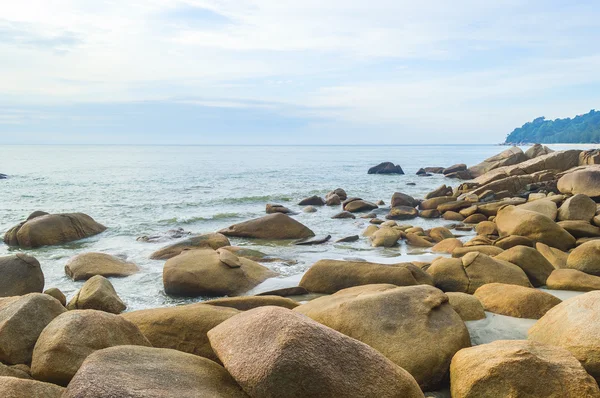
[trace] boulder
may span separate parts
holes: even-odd
[[[507,261],[520,267],[525,273],[534,287],[542,286],[546,284],[546,280],[555,269],[553,265],[540,253],[535,248],[524,246],[515,246],[497,255],[495,258],[501,260]]]
[[[536,250],[546,258],[553,266],[556,269],[566,268],[567,264],[568,253],[566,253],[560,250],[538,242],[535,245]]]
[[[550,294],[534,288],[498,283],[489,283],[480,287],[475,291],[474,295],[481,303],[486,311],[508,316],[520,318],[539,319],[549,310],[563,301]]]
[[[450,211],[457,212],[461,210],[472,206],[472,203],[467,201],[461,200],[463,201],[453,200],[455,201],[446,202],[442,203],[437,206],[437,209],[442,213],[444,213]],[[437,199],[439,198],[434,198]]]
[[[500,236],[515,235],[525,236],[536,242],[540,242],[559,249],[565,251],[575,246],[575,238],[551,219],[541,214],[531,211],[520,209],[514,206],[507,206],[499,210],[495,220]]]
[[[347,199],[347,194],[345,190],[341,188],[338,188],[328,193],[326,196],[329,196],[336,195],[343,201]]]
[[[331,294],[343,289],[351,287],[370,284],[387,283],[399,286],[407,286],[423,284],[433,285],[431,277],[419,268],[410,263],[388,264],[381,264],[366,262],[358,262],[334,260],[320,260],[313,265],[304,275],[299,285],[310,292]]]
[[[341,205],[342,200],[341,199],[337,194],[333,194],[331,195],[327,195],[326,200],[326,205],[329,206],[334,206]]]
[[[368,170],[368,174],[398,174],[403,175],[404,173],[400,165],[395,165],[391,162],[385,162],[381,163],[376,166],[372,167]]]
[[[331,235],[326,235],[324,236],[320,236],[308,238],[301,239],[294,242],[294,245],[305,246],[309,246],[321,244],[328,242],[331,238]]]
[[[4,256],[0,257],[0,297],[20,296],[30,293],[42,293],[45,283],[43,271],[37,259],[24,253],[18,253],[14,255]]]
[[[355,242],[359,240],[361,238],[357,235],[351,235],[339,239],[334,242],[338,243],[342,243]]]
[[[423,248],[433,247],[434,245],[433,243],[427,240],[423,237],[417,234],[413,233],[406,233],[406,238],[408,245],[416,247],[425,247]]]
[[[77,371],[86,357],[95,351],[114,346],[123,345],[135,345],[152,346],[134,324],[117,315],[95,310],[73,310],[65,313],[55,318],[42,332],[36,342],[31,363],[32,376],[36,379],[66,386]]]
[[[511,263],[493,258],[481,253],[474,252],[467,254],[461,258],[440,258],[435,260],[427,270],[427,272],[433,279],[434,285],[445,292],[460,292],[472,294],[480,287],[489,283],[502,283],[530,287],[532,287],[526,275],[521,268]]]
[[[223,235],[219,233],[210,233],[208,234],[204,234],[191,237],[182,241],[162,248],[154,252],[150,257],[151,259],[164,260],[171,258],[179,254],[185,250],[191,250],[205,248],[211,248],[215,250],[226,246],[230,246],[229,240]]]
[[[305,213],[314,213],[318,211],[314,206],[305,206],[302,211]]]
[[[218,232],[224,235],[238,237],[276,240],[287,239],[300,239],[314,236],[314,233],[307,227],[287,215],[280,213],[276,213],[233,225]]]
[[[445,168],[442,172],[442,174],[447,175],[459,172],[465,171],[468,169],[467,168],[466,164],[456,164]]]
[[[474,296],[470,294],[458,292],[447,292],[446,294],[449,300],[449,303],[458,314],[463,321],[472,321],[486,318],[484,309],[480,301]]]
[[[279,296],[284,297],[297,296],[308,295],[309,293],[305,288],[298,286],[294,286],[296,287],[291,287],[278,289],[259,293],[255,296]]]
[[[600,167],[590,167],[571,172],[566,174],[559,179],[557,183],[557,187],[560,192],[566,194],[584,194],[591,198],[600,197]]]
[[[594,379],[588,375],[579,362],[568,351],[561,348],[525,340],[500,340],[490,343],[464,349],[458,352],[453,359],[450,370],[451,376],[451,393],[453,398],[510,397],[584,398],[600,397],[600,390]]]
[[[448,377],[449,365],[453,355],[459,350],[471,345],[468,331],[460,317],[448,302],[448,297],[438,289],[425,285],[419,286],[399,287],[388,284],[381,284],[354,287],[342,290],[332,295],[318,298],[298,307],[294,310],[310,317],[318,322],[369,345],[406,370],[414,377],[424,391],[434,390],[442,386]]]
[[[450,254],[457,248],[463,247],[463,242],[456,238],[449,238],[441,241],[432,247],[432,252],[437,253],[446,253]]]
[[[490,235],[478,235],[476,236],[470,240],[464,243],[464,247],[481,246],[493,246],[494,240],[494,236]]]
[[[440,242],[446,239],[453,238],[454,238],[454,236],[452,232],[447,228],[443,227],[435,227],[430,230],[429,231],[429,235],[434,241],[439,242]]]
[[[31,362],[33,349],[40,334],[53,319],[66,311],[60,302],[46,294],[38,293],[31,293],[26,295],[6,298],[0,298],[0,362],[7,364],[22,364]]]
[[[508,205],[514,205],[516,206],[527,203],[525,199],[517,197],[518,198],[505,198],[499,201],[478,205],[478,212],[479,212],[488,217],[495,216],[497,215],[498,210]]]
[[[594,240],[583,244],[573,250],[568,256],[566,266],[570,269],[575,269],[591,275],[600,276],[600,240]]]
[[[418,206],[420,210],[431,210],[438,209],[439,206],[446,203],[453,202],[457,199],[451,196],[442,196],[424,200]]]
[[[391,220],[406,220],[415,218],[420,214],[416,208],[407,206],[399,206],[397,207],[390,208],[390,212],[386,215],[386,219]]]
[[[349,202],[344,205],[343,208],[344,210],[352,213],[364,211],[368,211],[373,210],[378,208],[379,207],[375,204],[361,199],[357,199]]]
[[[243,311],[264,306],[277,306],[289,309],[293,309],[299,305],[296,301],[277,295],[261,295],[259,296],[226,297],[211,300],[203,302],[204,304],[225,307],[234,308]]]
[[[485,160],[477,165],[473,166],[468,169],[472,176],[476,178],[492,170],[505,166],[515,165],[528,160],[528,158],[519,147],[515,146]]]
[[[468,217],[473,215],[477,213],[478,207],[477,205],[472,205],[472,206],[462,209],[458,212],[464,217]],[[487,221],[487,216],[486,219]]]
[[[240,398],[248,397],[223,367],[210,360],[170,349],[154,348],[138,346],[118,346],[97,351],[88,356],[64,393],[63,398],[96,398],[107,397],[150,398],[187,398],[204,397],[227,398]]]
[[[438,167],[435,166],[431,167],[425,167],[424,170],[428,173],[438,174],[442,174],[444,169],[446,168],[442,167]]]
[[[446,220],[452,221],[456,221],[460,222],[464,221],[465,217],[458,213],[454,211],[447,211],[442,214],[442,218]]]
[[[58,245],[85,238],[98,234],[106,230],[106,227],[98,223],[88,215],[81,213],[47,214],[38,215],[34,213],[25,221],[10,229],[4,236],[4,242],[11,246],[18,246],[24,248],[35,248],[48,245]]]
[[[120,316],[137,326],[144,336],[149,340],[153,347],[173,349],[207,358],[214,361],[219,361],[208,340],[207,332],[222,322],[241,312],[237,309],[224,306],[212,305],[201,303],[197,303],[172,307],[148,309],[129,312]]]
[[[127,307],[120,299],[110,281],[102,276],[98,275],[89,279],[68,303],[67,309],[71,310],[80,309],[80,310],[89,309],[97,310],[117,314],[123,312]]]
[[[562,221],[567,220],[581,220],[589,222],[596,214],[596,203],[588,196],[581,194],[577,194],[567,199],[566,199],[558,210],[558,220]]]
[[[27,370],[20,368],[28,366],[24,364],[10,366],[0,363],[0,377],[11,377],[25,379],[32,379],[31,376]]]
[[[301,314],[278,307],[261,307],[240,314],[222,323],[210,331],[208,335],[212,346],[227,370],[251,397],[281,397],[284,391],[286,397],[389,397],[422,398],[423,394],[412,376],[371,347],[320,324]]]
[[[338,213],[331,217],[333,219],[355,219],[356,217],[355,215],[347,211],[343,211],[343,212]]]
[[[462,247],[458,247],[452,252],[452,256],[457,258],[462,257],[467,254],[475,252],[477,253],[481,253],[485,254],[489,256],[495,256],[503,252],[503,249],[495,246],[489,245],[480,245],[464,246]]]
[[[596,290],[600,290],[600,277],[588,274],[584,272],[574,269],[555,269],[548,278],[546,284],[548,289],[558,290],[581,291],[586,292]]]
[[[321,206],[325,205],[325,201],[320,197],[316,195],[313,195],[313,196],[305,198],[298,203],[298,205],[303,206]]]
[[[391,247],[395,246],[400,238],[400,233],[396,229],[389,227],[381,227],[370,236],[371,244],[374,247]]]
[[[245,247],[231,246],[225,246],[218,249],[217,250],[221,259],[223,251],[228,251],[232,253],[239,258],[242,257],[253,261],[260,262],[276,262],[287,261],[280,258],[275,257],[256,250]]]
[[[379,227],[376,225],[370,225],[363,231],[362,236],[368,237],[372,236],[375,232],[379,230]]]
[[[171,295],[195,297],[200,296],[214,296],[239,295],[246,292],[265,280],[278,274],[259,264],[245,258],[239,257],[240,267],[232,268],[221,261],[219,253],[211,249],[196,250],[186,251],[177,256],[170,259],[165,263],[163,271],[163,281],[165,292]]]
[[[438,197],[449,196],[453,196],[453,192],[452,187],[448,186],[444,184],[432,191],[427,194],[426,193],[425,199],[429,199]]]
[[[104,253],[82,253],[70,259],[65,266],[65,274],[76,281],[82,280],[86,280],[94,276],[99,275],[106,277],[123,277],[132,275],[139,271],[138,266],[133,263],[125,261],[115,256]]]
[[[478,235],[496,235],[497,233],[497,227],[495,223],[490,221],[481,221],[475,228],[475,229]]]
[[[593,226],[589,221],[575,220],[568,220],[566,221],[559,221],[557,224],[564,229],[575,238],[579,238],[600,237],[600,227]]]
[[[60,289],[56,288],[50,288],[46,290],[43,293],[48,295],[54,298],[60,302],[63,306],[66,306],[67,302],[66,303],[66,298],[64,294]]]
[[[467,224],[477,224],[488,220],[488,217],[484,215],[479,213],[475,213],[475,214],[469,216],[464,219],[463,222]]]
[[[528,336],[529,340],[564,348],[570,351],[582,364],[586,371],[598,381],[600,377],[600,291],[592,291],[564,301],[550,310],[529,329]]]
[[[419,205],[419,201],[415,199],[411,196],[403,193],[397,192],[395,192],[392,197],[391,202],[391,207],[398,207],[402,206],[411,207],[415,207]]]
[[[555,152],[554,151],[547,147],[540,144],[534,144],[533,146],[528,149],[525,153],[526,157],[530,159],[536,158],[536,157],[549,154],[553,152]]]
[[[504,250],[510,249],[516,246],[520,246],[533,247],[535,246],[535,242],[534,242],[529,238],[517,235],[510,235],[494,240],[494,246],[498,247]]]
[[[428,210],[424,210],[420,211],[418,215],[423,218],[429,219],[438,218],[442,215],[440,213],[437,209],[432,209]]]
[[[278,204],[266,204],[265,211],[268,214],[280,213],[287,214],[293,214],[294,212],[288,208],[282,205]]]
[[[11,377],[0,377],[0,395],[4,398],[61,398],[64,390],[62,387],[52,384],[33,380]]]
[[[579,161],[579,165],[590,165],[599,164],[600,162],[600,149],[589,149],[591,150],[586,150],[581,152],[580,154]]]

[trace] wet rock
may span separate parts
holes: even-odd
[[[376,225],[370,225],[363,231],[362,236],[368,237],[372,236],[375,232],[379,230],[379,227]]]
[[[573,250],[568,256],[566,266],[570,269],[575,269],[591,275],[600,276],[600,241],[596,240],[585,243]]]
[[[347,211],[342,211],[344,212],[337,213],[336,215],[332,216],[332,219],[355,219],[356,217],[355,215]]]
[[[341,188],[338,188],[328,193],[327,196],[333,195],[337,195],[342,201],[346,200],[348,196],[345,190]]]
[[[447,292],[446,294],[449,300],[449,303],[458,314],[463,321],[471,321],[483,319],[486,317],[484,309],[480,301],[474,295],[458,292]]]
[[[373,210],[378,208],[377,204],[360,199],[355,199],[344,204],[343,209],[346,211],[354,213],[355,212],[368,211]]]
[[[257,262],[285,262],[289,264],[290,260],[285,260],[280,258],[274,257],[254,249],[250,249],[246,247],[230,246],[224,246],[216,250],[219,254],[220,258],[225,250],[230,252],[239,258],[240,257]]]
[[[503,315],[521,318],[539,319],[549,310],[563,301],[550,294],[537,289],[527,287],[498,283],[489,283],[480,287],[475,291],[474,295],[482,304],[487,311]]]
[[[458,352],[453,359],[450,370],[451,374],[451,393],[454,398],[510,397],[524,396],[556,398],[592,398],[600,395],[600,390],[595,382],[569,352],[560,348],[525,340],[504,340],[464,349]]]
[[[134,398],[185,398],[204,397],[227,398],[242,398],[247,396],[223,367],[210,360],[174,350],[137,346],[117,346],[93,352],[83,363],[66,390],[63,398],[129,397]]]
[[[20,296],[30,293],[42,293],[45,284],[44,275],[39,262],[36,258],[23,253],[18,253],[14,255],[4,256],[0,257],[0,297]]]
[[[303,207],[303,212],[306,213],[313,213],[317,212],[317,209],[313,206],[308,206],[304,208]]]
[[[118,314],[124,311],[127,307],[119,297],[110,281],[102,276],[98,275],[89,279],[75,295],[67,305],[67,309],[71,310],[80,309],[90,309],[108,312],[114,314]]]
[[[89,310],[76,310],[67,312],[55,318],[41,333],[33,351],[32,366],[32,376],[36,379],[66,386],[77,371],[87,356],[93,352],[105,348],[120,345],[137,345],[150,346],[150,342],[146,339],[135,325],[119,316],[101,311]]]
[[[298,203],[298,205],[303,206],[321,206],[325,205],[325,201],[320,197],[316,195],[313,195],[313,196],[305,198]]]
[[[584,272],[574,269],[555,269],[548,278],[546,284],[548,289],[576,291],[588,292],[589,291],[600,290],[600,277],[588,274]]]
[[[191,231],[185,231],[182,227],[177,228],[166,231],[166,233],[159,235],[147,236],[147,235],[136,238],[136,241],[153,243],[182,238],[186,236],[191,235]]]
[[[283,390],[287,398],[328,396],[333,397],[424,397],[413,377],[369,346],[322,325],[301,314],[277,307],[264,307],[244,312],[224,322],[210,331],[209,336],[211,344],[228,371],[249,395],[255,397],[280,397]]]
[[[589,222],[596,214],[596,203],[588,196],[581,194],[577,194],[567,199],[566,199],[558,210],[558,220],[562,221],[567,220],[581,220]]]
[[[267,214],[281,213],[286,214],[293,214],[294,212],[288,208],[282,205],[278,204],[266,204],[266,208],[265,210]]]
[[[400,206],[396,207],[391,207],[390,212],[386,215],[386,219],[391,220],[404,220],[416,218],[419,214],[417,209],[413,207],[405,206]]]
[[[392,247],[396,245],[401,236],[401,234],[396,230],[390,227],[381,227],[370,236],[371,241],[373,247]]]
[[[438,218],[442,215],[440,213],[437,209],[432,209],[428,210],[424,210],[420,211],[418,215],[423,218],[429,219]]]
[[[415,207],[419,205],[419,201],[418,201],[411,196],[403,193],[397,192],[395,192],[392,197],[391,202],[391,207],[401,207],[399,206]]]
[[[218,253],[210,249],[198,250],[186,251],[179,255],[168,260],[163,268],[163,282],[166,293],[171,295],[195,297],[200,296],[216,296],[239,295],[248,291],[270,277],[278,275],[256,262],[243,258],[239,258],[242,265],[238,268],[232,268],[221,261]]]
[[[300,239],[315,236],[312,230],[285,214],[277,213],[233,225],[218,232],[224,235],[238,237],[276,240],[291,239]]]
[[[553,265],[540,253],[535,249],[531,247],[521,246],[515,246],[497,255],[495,258],[501,260],[507,261],[520,267],[526,274],[534,287],[542,286],[546,284],[546,280],[555,269]]]
[[[389,264],[381,264],[366,262],[358,262],[334,260],[320,260],[311,267],[304,275],[299,285],[310,292],[331,294],[343,289],[355,286],[382,283],[388,283],[400,286],[408,286],[422,284],[433,285],[431,277],[426,273],[411,263]]]
[[[326,205],[328,206],[332,206],[341,205],[342,200],[341,199],[337,194],[328,194],[326,197]]]
[[[443,167],[437,167],[433,166],[435,167],[425,167],[424,170],[428,173],[438,174],[442,174],[445,168]]]
[[[299,312],[346,335],[363,342],[379,351],[395,363],[408,371],[425,391],[439,388],[448,379],[449,365],[453,355],[459,350],[471,345],[468,331],[460,317],[448,302],[448,297],[439,290],[430,286],[419,286],[399,287],[388,284],[381,284],[354,287],[342,290],[332,295],[315,299],[293,310]]]
[[[453,173],[455,173],[465,171],[467,170],[467,168],[466,164],[456,164],[445,168],[442,172],[442,174],[447,175]]]
[[[38,381],[12,377],[0,377],[0,392],[4,398],[61,398],[64,390],[62,387],[52,384]]]
[[[4,241],[7,245],[25,248],[35,248],[50,245],[58,245],[85,238],[98,234],[106,230],[106,227],[98,223],[89,216],[83,213],[66,213],[62,214],[46,214],[30,218],[10,229],[4,236]]]
[[[65,274],[76,281],[81,280],[86,280],[94,276],[99,275],[106,277],[124,277],[135,274],[140,269],[133,263],[127,262],[117,257],[103,253],[82,253],[70,259],[65,266]]]
[[[317,237],[307,238],[294,242],[295,245],[303,245],[301,246],[315,245],[322,244],[327,242],[331,239],[331,235],[326,235],[328,236],[323,236]]]
[[[412,246],[417,247],[423,247],[425,248],[434,246],[434,244],[423,237],[413,233],[407,233],[406,236],[407,243]]]
[[[341,238],[337,240],[336,239],[336,243],[344,243],[355,242],[359,240],[359,236],[357,235],[351,235],[353,236],[349,236]]]
[[[230,243],[226,236],[219,233],[210,233],[208,234],[204,234],[191,237],[182,241],[162,248],[154,252],[150,257],[151,259],[164,260],[171,258],[186,250],[191,250],[205,248],[211,248],[215,250],[225,246],[230,246]]]
[[[372,167],[368,170],[368,174],[398,174],[403,175],[404,173],[400,165],[395,165],[391,162],[383,162],[376,166]]]

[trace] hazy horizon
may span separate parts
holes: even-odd
[[[370,1],[342,0],[296,2],[269,0],[138,0],[129,2],[70,0],[51,2],[28,0],[4,5],[0,21],[0,75],[0,136],[3,144],[316,145],[499,144],[515,128],[542,115],[549,119],[572,117],[600,107],[600,49],[596,42],[600,34],[600,5],[593,1],[506,1],[497,5],[472,0],[415,2],[383,0]]]

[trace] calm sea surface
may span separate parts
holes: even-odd
[[[314,194],[324,196],[328,191],[341,187],[350,195],[373,201],[382,199],[388,204],[393,193],[399,191],[421,198],[428,192],[443,183],[458,184],[441,176],[417,177],[414,172],[424,166],[447,166],[457,163],[475,164],[506,148],[498,146],[461,146],[210,146],[0,146],[0,172],[11,177],[0,181],[0,232],[4,232],[36,210],[51,212],[84,212],[109,228],[106,232],[88,239],[60,246],[28,250],[42,265],[46,278],[46,287],[58,287],[70,298],[82,284],[65,277],[64,266],[70,257],[82,252],[99,251],[123,257],[139,265],[143,271],[131,277],[111,280],[130,310],[203,300],[172,298],[164,295],[162,283],[163,261],[149,260],[149,254],[172,241],[151,243],[135,241],[138,236],[163,234],[173,228],[182,228],[193,233],[211,232],[248,219],[265,215],[265,203],[280,203],[300,212],[295,217],[319,235],[332,234],[331,242],[344,236],[359,234],[368,224],[368,220],[334,220],[330,217],[340,211],[340,207],[322,207],[315,213],[302,213],[297,201]],[[288,261],[264,264],[283,276],[263,283],[254,292],[296,284],[304,271],[319,258],[359,258],[383,262],[398,262],[430,258],[430,254],[412,250],[403,244],[393,249],[371,248],[366,238],[354,243],[305,247],[232,238],[232,245],[247,246]],[[391,161],[401,165],[407,175],[400,176],[367,175],[368,168],[383,161]],[[429,227],[444,224],[440,221],[416,219],[410,224]],[[0,243],[0,256],[17,251]],[[567,146],[551,146],[561,150]]]

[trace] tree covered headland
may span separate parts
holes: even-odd
[[[551,120],[546,120],[545,117],[539,117],[530,122],[525,123],[523,126],[512,131],[507,137],[505,143],[510,144],[533,143],[600,143],[600,111],[591,110],[589,113],[570,118]]]

